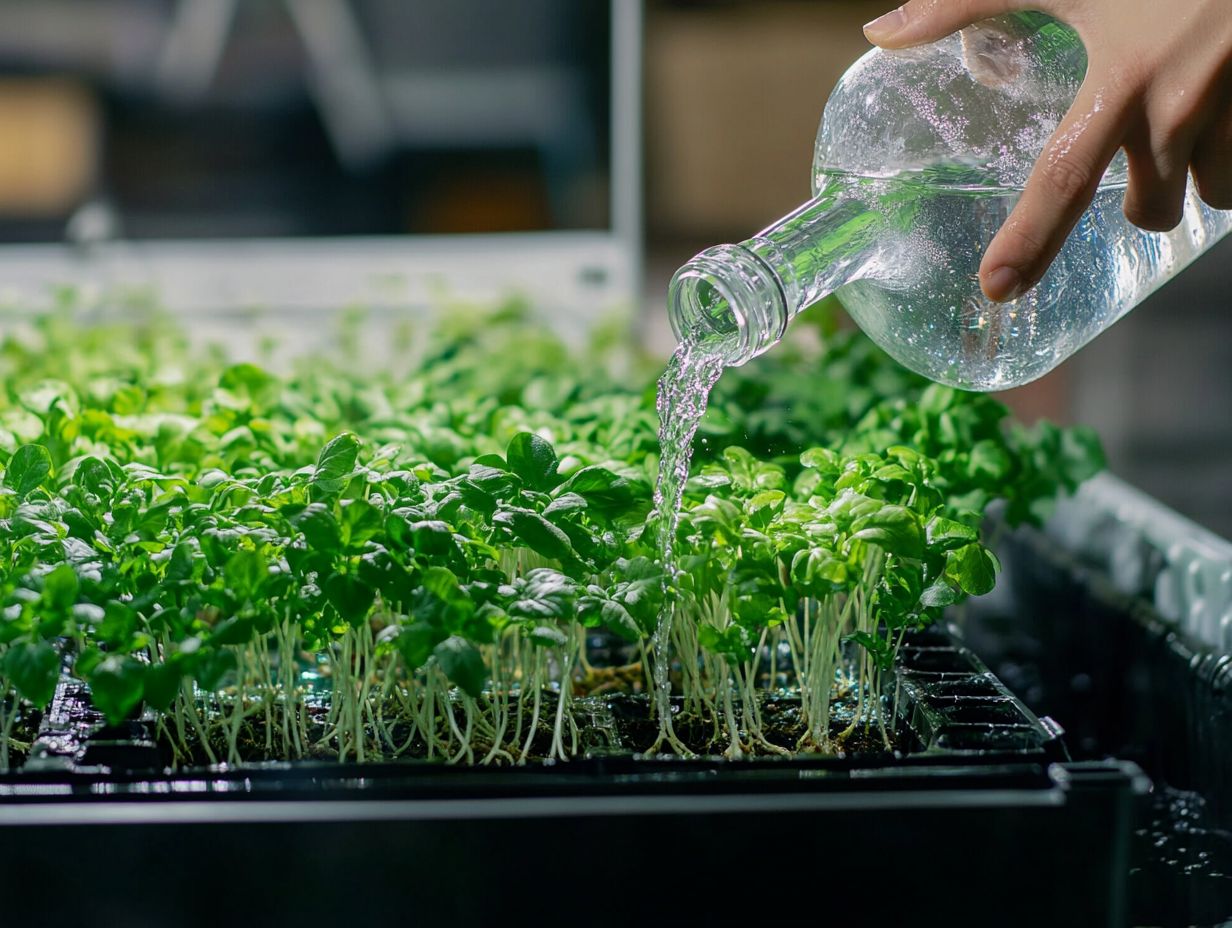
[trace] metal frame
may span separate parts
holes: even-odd
[[[439,236],[405,236],[134,242],[98,241],[67,245],[17,245],[0,248],[0,305],[38,312],[54,303],[53,289],[71,285],[91,294],[148,288],[167,309],[193,316],[257,309],[303,313],[334,312],[348,304],[402,310],[431,308],[448,299],[488,301],[515,293],[530,297],[544,312],[566,325],[583,325],[616,308],[631,309],[640,298],[642,230],[641,183],[641,0],[611,0],[612,119],[610,227],[591,231]],[[189,93],[209,66],[208,56],[181,74],[169,75],[169,90]],[[205,24],[211,35],[227,24],[226,15]],[[225,14],[225,1],[201,6]]]

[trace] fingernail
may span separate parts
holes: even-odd
[[[1016,269],[1006,266],[997,268],[987,275],[983,289],[988,298],[997,302],[1004,302],[1012,300],[1019,296],[1022,290],[1022,277]]]
[[[864,25],[863,30],[869,41],[876,44],[892,39],[906,24],[907,17],[904,10],[900,7],[881,16]]]

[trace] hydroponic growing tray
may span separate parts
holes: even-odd
[[[585,911],[587,924],[628,924],[628,912],[597,900],[635,898],[658,920],[682,923],[720,912],[735,918],[764,916],[769,898],[839,911],[850,905],[877,924],[946,915],[947,924],[980,924],[996,908],[999,924],[1122,924],[1129,835],[1142,778],[1131,764],[1070,763],[1056,723],[1035,717],[949,629],[917,635],[899,660],[900,724],[905,752],[745,761],[640,758],[613,744],[578,762],[496,769],[456,768],[414,761],[365,765],[307,762],[165,771],[155,741],[140,721],[110,730],[89,716],[76,683],[62,682],[27,764],[0,781],[0,887],[9,914],[35,917],[54,896],[57,919],[116,923],[218,924],[220,912],[200,902],[201,886],[218,887],[244,920],[286,924],[327,917],[373,920],[407,909],[464,924],[490,924],[524,916],[528,895],[547,890],[536,910]],[[64,872],[49,861],[74,859],[72,896],[62,893]],[[1018,891],[1012,912],[1004,912],[1005,892]]]
[[[707,438],[675,553],[691,583],[690,603],[719,602],[671,644],[679,668],[706,668],[705,689],[723,696],[727,738],[663,743],[747,758],[741,723],[761,749],[844,743],[849,756],[737,760],[641,760],[650,705],[636,694],[586,703],[613,680],[583,680],[569,714],[582,727],[575,750],[558,694],[574,655],[592,671],[642,667],[627,687],[648,689],[664,586],[647,533],[657,446],[647,391],[598,379],[515,307],[428,342],[415,375],[366,377],[369,358],[356,348],[338,368],[323,361],[289,378],[209,357],[196,364],[175,331],[83,330],[68,316],[42,319],[31,347],[12,341],[8,353],[30,383],[16,427],[56,439],[20,445],[5,462],[3,491],[14,506],[12,617],[5,665],[20,731],[4,745],[24,756],[0,786],[0,911],[11,918],[75,923],[194,924],[406,919],[485,925],[551,919],[603,924],[856,914],[871,924],[1120,924],[1137,776],[1131,766],[1070,764],[1057,727],[1026,712],[956,638],[931,633],[906,643],[889,631],[940,622],[943,609],[993,588],[997,564],[974,524],[995,494],[1021,519],[1088,476],[1100,457],[1089,432],[1002,427],[1006,410],[990,398],[921,384],[855,338],[829,338],[824,359],[779,351],[775,369],[721,388],[715,406],[727,423]],[[418,748],[467,760],[472,741],[446,709],[491,694],[504,703],[534,693],[530,726],[479,759],[570,758],[566,764],[465,768],[411,761]],[[350,737],[317,736],[263,756],[319,758],[309,763],[250,764],[271,741],[270,714],[246,727],[245,690],[266,692],[276,664],[300,727],[337,709]],[[370,677],[354,654],[388,660],[391,676],[432,701],[409,734],[378,714],[379,746],[369,750],[360,702]],[[60,392],[101,398],[89,422],[107,424],[107,462],[44,386],[76,357],[109,373]],[[807,737],[777,742],[783,650],[825,656],[790,666],[808,700],[833,694],[834,713],[806,701]],[[190,431],[167,446],[112,435],[116,410],[169,411]],[[611,635],[639,651],[613,664],[587,658],[591,635]],[[828,628],[803,651],[786,622],[801,597],[804,629]],[[401,763],[320,763],[318,751],[358,756],[405,755]],[[174,357],[182,390],[144,390]],[[554,715],[554,751],[539,742],[539,704]],[[210,723],[228,717],[226,753],[211,749]],[[144,347],[117,379],[114,360],[133,340]],[[278,661],[245,653],[289,625],[273,644]],[[857,656],[855,686],[827,669]],[[762,718],[735,705],[773,691]],[[880,750],[885,707],[899,753]],[[565,457],[537,432],[546,415]],[[193,769],[199,758],[225,758],[235,766]],[[278,441],[262,445],[269,415]]]
[[[968,642],[1032,706],[1046,706],[1067,722],[1066,744],[1076,759],[1116,756],[1137,763],[1154,783],[1148,811],[1140,816],[1131,844],[1128,924],[1173,927],[1225,925],[1232,916],[1232,660],[1228,655],[1229,599],[1232,594],[1232,544],[1209,534],[1110,476],[1101,476],[1063,506],[1047,534],[1021,530],[1004,538],[1000,550],[1005,569],[1003,594],[976,604],[964,626]]]

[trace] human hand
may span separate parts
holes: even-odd
[[[1102,175],[1120,147],[1126,150],[1130,179],[1124,202],[1125,217],[1149,231],[1170,231],[1181,222],[1188,172],[1192,171],[1200,197],[1213,208],[1232,209],[1232,0],[915,0],[911,1],[863,27],[872,43],[891,50],[929,43],[979,20],[1020,10],[1040,10],[1074,27],[1088,51],[1088,71],[1075,101],[1037,160],[1018,204],[988,248],[980,268],[980,284],[986,296],[995,301],[1011,300],[1037,284],[1093,197]]]

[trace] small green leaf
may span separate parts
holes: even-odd
[[[923,555],[924,539],[918,515],[906,507],[894,505],[885,505],[876,511],[860,518],[852,523],[852,537],[880,547],[889,553],[908,558],[918,558]]]
[[[323,587],[324,592],[329,602],[344,620],[354,627],[358,627],[367,616],[375,600],[376,591],[356,576],[348,574],[334,574],[327,579]]]
[[[344,490],[355,467],[360,446],[357,438],[349,433],[342,433],[329,442],[320,454],[310,482],[314,489],[324,495],[337,495]]]
[[[440,631],[429,623],[417,621],[402,627],[394,639],[394,644],[408,668],[413,671],[421,668],[432,654],[434,649],[442,640]]]
[[[19,447],[10,460],[4,474],[4,485],[14,491],[18,497],[23,498],[42,484],[51,472],[51,457],[47,449],[42,444],[29,444]]]
[[[546,647],[562,647],[567,644],[568,638],[565,632],[557,626],[551,625],[539,625],[531,629],[529,636],[534,643]]]
[[[338,523],[329,507],[322,503],[318,502],[310,504],[300,511],[292,515],[289,520],[294,527],[303,533],[305,541],[310,548],[321,551],[330,552],[336,551],[340,544],[340,532]]]
[[[803,467],[817,471],[823,475],[839,473],[840,457],[834,451],[824,448],[814,448],[806,451],[800,456],[800,462]]]
[[[506,461],[509,469],[520,477],[527,486],[533,489],[546,492],[560,482],[557,473],[558,459],[550,443],[535,434],[528,432],[521,432],[514,436],[506,449]]]
[[[452,636],[437,644],[433,653],[446,677],[471,697],[478,698],[482,693],[488,677],[488,672],[480,652],[469,642],[458,636]]]
[[[171,583],[189,582],[198,577],[204,565],[204,557],[201,553],[199,543],[194,539],[185,539],[176,544],[168,561],[164,573],[164,580]]]
[[[937,384],[930,384],[922,393],[919,402],[919,411],[926,416],[937,416],[954,405],[961,394],[952,388]]]
[[[38,708],[43,708],[52,700],[60,674],[60,657],[54,648],[46,641],[39,640],[13,643],[4,653],[3,668],[4,674],[22,697]]]
[[[268,566],[265,559],[258,551],[242,548],[229,557],[224,568],[224,575],[227,586],[240,601],[254,597],[268,575]]]
[[[163,662],[149,666],[145,674],[143,689],[143,699],[155,711],[164,712],[169,709],[180,691],[183,672],[178,664],[171,662]]]
[[[196,652],[197,658],[194,664],[196,681],[204,691],[213,692],[219,689],[227,675],[237,668],[238,663],[235,653],[231,649],[209,647]]]
[[[961,595],[949,584],[944,577],[940,577],[921,593],[919,600],[919,605],[924,608],[938,608],[948,606],[958,601]]]
[[[844,640],[857,644],[864,648],[873,659],[875,664],[882,670],[888,670],[893,666],[894,656],[894,651],[892,647],[885,639],[867,632],[862,631],[846,636]]]
[[[990,440],[983,440],[975,443],[970,452],[968,460],[968,475],[979,486],[996,487],[1009,476],[1012,464],[1008,453],[1001,443]]]
[[[66,611],[76,602],[79,589],[79,581],[76,573],[71,564],[62,563],[45,576],[42,594],[43,605],[47,608],[53,610]]]
[[[128,645],[137,628],[138,615],[128,604],[117,601],[109,601],[104,608],[102,621],[98,625],[96,634],[101,641],[118,648],[122,648]]]
[[[92,671],[87,681],[95,707],[104,714],[109,724],[115,725],[123,721],[142,700],[146,666],[125,655],[112,654],[105,657]]]
[[[846,528],[855,522],[881,509],[886,504],[882,501],[868,497],[848,488],[843,490],[827,507],[826,513],[840,528]]]
[[[1098,434],[1090,427],[1078,426],[1063,430],[1061,437],[1061,467],[1066,490],[1072,491],[1088,479],[1105,468],[1106,462],[1104,451]]]
[[[418,554],[429,557],[438,557],[455,548],[452,529],[447,522],[436,520],[427,520],[410,523],[409,529],[414,549]]]
[[[89,456],[80,460],[73,475],[73,479],[79,487],[102,499],[109,498],[115,489],[115,477],[106,463],[95,457]]]
[[[210,645],[221,646],[236,646],[246,644],[253,639],[255,631],[254,625],[250,618],[231,617],[215,625],[209,637]]]
[[[568,513],[581,511],[587,509],[587,501],[577,493],[564,493],[552,501],[542,512],[545,517],[558,516]]]
[[[362,549],[364,543],[378,534],[382,530],[384,517],[380,510],[364,499],[356,499],[343,502],[341,509],[340,525],[344,544],[351,550]]]
[[[447,568],[439,566],[433,566],[424,570],[422,580],[423,587],[440,599],[446,599],[455,594],[459,591],[459,583],[456,575]]]
[[[240,363],[231,366],[222,373],[219,382],[220,386],[238,395],[246,395],[251,399],[264,405],[276,400],[280,390],[279,380],[252,363]]]
[[[494,524],[506,526],[517,541],[544,557],[562,561],[574,560],[575,555],[571,542],[565,533],[538,513],[528,509],[505,509],[497,513],[493,519]]]
[[[992,552],[976,543],[948,552],[945,572],[945,576],[952,580],[963,592],[977,596],[985,594],[992,590],[996,582],[996,576],[1000,569],[1000,563]]]
[[[577,589],[573,581],[560,572],[549,568],[536,568],[516,580],[512,588],[513,596],[507,608],[508,614],[515,617],[541,621],[545,619],[555,619],[566,620],[572,617]]]
[[[747,629],[739,625],[730,625],[722,631],[711,625],[702,624],[698,630],[698,640],[701,647],[714,653],[722,654],[737,660],[747,659],[752,648],[752,641]]]
[[[631,643],[637,642],[641,636],[641,632],[637,623],[626,606],[613,600],[609,600],[602,603],[600,610],[601,625],[624,640]]]
[[[640,482],[632,481],[598,465],[591,465],[578,470],[558,489],[558,494],[575,493],[584,498],[591,512],[600,514],[610,519],[615,519],[648,502],[650,494],[648,486]]]
[[[937,516],[930,520],[926,527],[926,535],[927,545],[930,550],[943,551],[951,550],[969,544],[978,540],[978,533],[976,529],[965,524],[941,516]]]
[[[825,595],[845,589],[849,581],[848,565],[823,548],[812,548],[797,552],[792,560],[791,571],[792,579],[801,592],[813,595]]]
[[[746,510],[753,518],[754,524],[760,528],[764,528],[775,518],[783,512],[786,500],[786,494],[779,490],[764,490],[755,494],[745,505]]]

